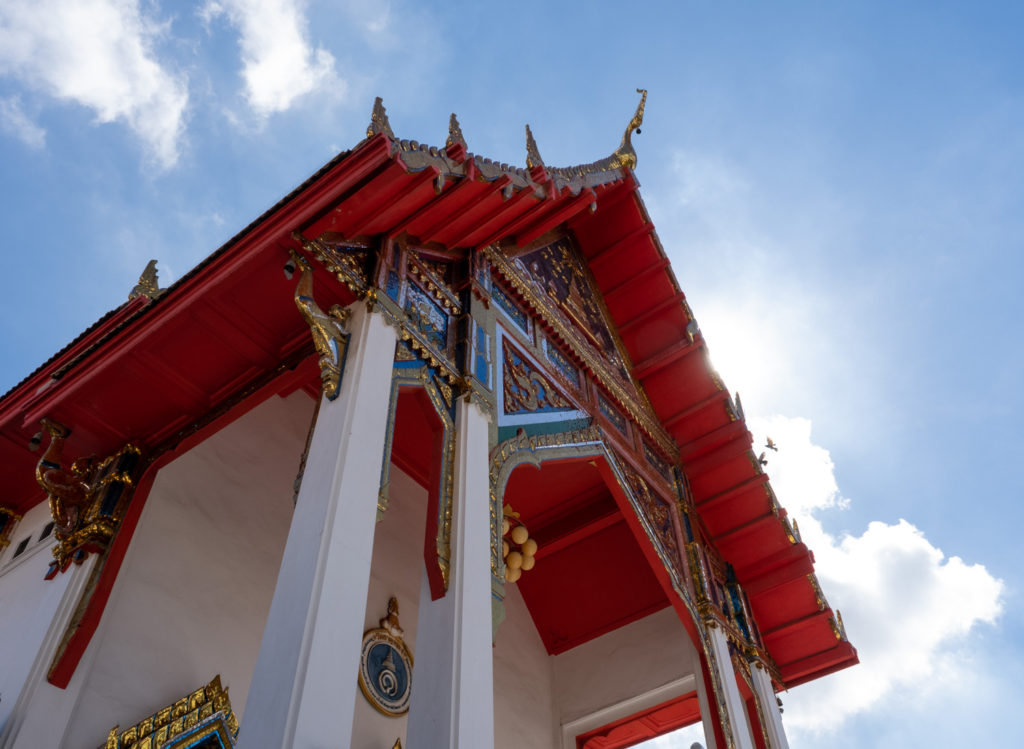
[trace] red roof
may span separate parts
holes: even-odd
[[[820,601],[809,577],[814,557],[803,544],[794,541],[752,451],[752,437],[708,362],[706,348],[640,198],[633,173],[627,167],[581,175],[536,166],[527,172],[468,155],[460,142],[442,151],[394,141],[381,131],[340,155],[155,300],[136,298],[109,314],[0,399],[0,486],[4,487],[3,504],[22,511],[45,498],[33,479],[36,456],[27,447],[43,415],[74,428],[66,446],[69,455],[109,454],[130,440],[152,454],[172,448],[204,424],[283,372],[295,372],[276,381],[277,390],[315,383],[308,329],[293,307],[292,285],[281,272],[295,229],[312,238],[331,231],[346,237],[408,234],[418,244],[455,255],[508,238],[521,248],[564,223],[577,239],[657,417],[678,445],[705,531],[747,591],[768,650],[788,687],[857,662],[855,649],[834,634],[829,609]],[[352,302],[351,292],[334,283],[316,289],[321,305]]]

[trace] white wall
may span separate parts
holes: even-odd
[[[552,658],[556,701],[560,724],[572,726],[571,735],[581,734],[694,690],[697,684],[692,675],[694,647],[675,610],[669,607]]]
[[[313,402],[299,391],[286,399],[272,398],[166,466],[157,475],[95,638],[96,656],[72,718],[65,746],[71,749],[95,749],[115,724],[127,727],[196,689],[218,673],[230,691],[233,708],[241,719],[293,509],[293,485],[313,410]]]
[[[39,536],[50,519],[48,502],[42,502],[26,513],[13,530],[10,538],[11,542],[0,555],[0,731],[12,711],[69,581],[70,575],[59,575],[53,580],[43,580],[52,557],[53,537],[39,542]],[[14,550],[26,536],[31,538],[29,545],[21,555],[13,559]]]
[[[553,658],[548,655],[516,584],[506,584],[505,606],[506,617],[499,628],[494,649],[494,689],[495,749],[511,749],[557,747],[558,724],[554,701],[552,665]]]

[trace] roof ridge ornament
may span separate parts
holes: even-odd
[[[451,113],[449,123],[449,134],[446,142],[446,146],[459,145],[468,150],[468,146],[455,113]]]
[[[635,169],[637,161],[636,153],[631,142],[631,135],[633,131],[640,135],[644,115],[647,93],[646,89],[637,88],[636,92],[643,94],[636,110],[626,129],[619,147],[612,155],[612,159],[617,168],[625,166],[631,169]]]
[[[382,97],[376,97],[371,115],[371,121],[367,129],[366,134],[367,138],[372,137],[378,133],[383,132],[390,140],[396,140],[388,119],[386,111],[383,105]]]
[[[535,167],[544,167],[545,165],[542,158],[539,153],[538,147],[530,127],[527,123],[525,130],[526,134],[526,146],[527,154],[526,161],[527,167],[531,169]]]
[[[161,296],[166,290],[159,287],[159,283],[156,259],[151,259],[146,266],[137,283],[132,289],[128,297],[129,301],[141,296],[149,300],[155,300]]]

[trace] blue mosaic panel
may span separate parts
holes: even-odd
[[[397,274],[393,271],[388,271],[385,290],[386,294],[392,299],[397,302],[399,298],[400,288],[400,280]]]
[[[406,296],[405,310],[416,329],[423,336],[441,352],[446,352],[448,339],[448,317],[442,308],[437,304],[423,291],[413,284],[409,284]]]
[[[505,292],[499,284],[494,284],[492,290],[492,299],[502,311],[506,313],[519,328],[528,333],[528,319],[526,314]]]
[[[477,327],[476,330],[474,349],[474,375],[479,382],[486,387],[490,388],[489,363],[488,359],[489,341],[489,337],[484,329]]]
[[[544,350],[548,360],[558,371],[562,375],[573,385],[578,388],[580,387],[580,376],[579,371],[564,354],[547,340],[544,340]]]

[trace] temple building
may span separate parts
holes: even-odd
[[[709,362],[707,346],[639,195],[632,138],[642,122],[646,91],[616,151],[598,162],[567,168],[547,167],[528,127],[525,169],[473,155],[453,114],[443,148],[397,139],[378,98],[365,139],[333,160],[167,289],[161,288],[152,262],[129,297],[0,398],[0,749],[310,748],[609,749],[628,746],[697,722],[713,749],[787,749],[776,693],[857,663],[857,655],[815,578],[812,554],[775,496],[741,409]]]

